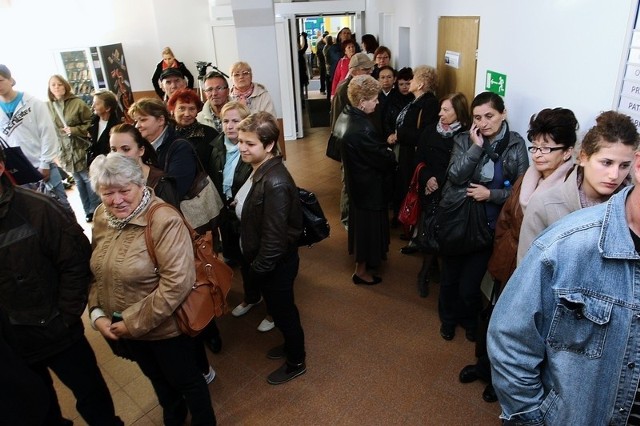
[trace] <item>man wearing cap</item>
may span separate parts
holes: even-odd
[[[13,185],[5,172],[4,150],[0,149],[0,259],[0,338],[35,374],[46,390],[46,397],[38,401],[41,411],[46,411],[44,425],[68,425],[74,423],[62,417],[49,369],[72,391],[77,401],[76,408],[86,423],[92,425],[121,425],[125,424],[115,415],[112,399],[96,361],[95,355],[84,334],[82,315],[86,307],[91,276],[90,265],[91,246],[82,229],[70,213],[50,197]],[[17,413],[1,414],[3,420],[22,414],[26,420],[31,413]],[[0,85],[5,93],[8,83],[4,80]],[[25,420],[22,424],[34,424]]]
[[[349,65],[349,74],[345,80],[338,85],[336,93],[331,102],[331,122],[330,124],[332,132],[336,121],[346,105],[351,105],[347,96],[347,90],[349,82],[356,76],[361,75],[367,75],[371,73],[375,64],[366,54],[361,52],[353,55],[350,60]],[[340,203],[341,217],[342,224],[346,227],[348,222],[349,204],[344,181],[344,173],[342,170],[342,186]]]
[[[160,84],[165,94],[164,100],[165,104],[169,99],[173,93],[174,93],[178,90],[183,89],[187,87],[187,82],[182,72],[177,68],[167,68],[161,73],[160,78]]]
[[[221,108],[229,101],[229,88],[227,80],[223,75],[216,71],[211,71],[206,76],[203,84],[205,93],[207,100],[202,109],[197,115],[197,121],[205,125],[215,128],[219,133],[223,133],[222,125],[222,121],[220,117]]]
[[[60,172],[54,160],[58,153],[59,144],[56,131],[46,104],[38,99],[26,93],[16,91],[13,87],[16,83],[7,66],[0,64],[0,136],[9,146],[20,147],[31,164],[40,171],[48,185],[64,206],[71,210],[62,181]]]

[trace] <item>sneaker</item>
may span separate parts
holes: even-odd
[[[259,301],[253,304],[247,304],[243,306],[243,304],[240,304],[235,308],[231,312],[234,317],[239,317],[246,314],[251,308],[262,301],[262,297]]]
[[[305,373],[306,371],[306,364],[303,362],[299,364],[292,364],[285,362],[282,366],[270,374],[267,379],[268,383],[273,385],[277,385],[285,383]]]
[[[213,382],[216,376],[216,374],[213,368],[214,367],[209,366],[209,370],[207,374],[203,374],[205,380],[207,384],[207,385]]]
[[[271,330],[275,327],[275,323],[266,318],[262,320],[262,321],[257,328],[257,330],[263,332],[267,332]]]

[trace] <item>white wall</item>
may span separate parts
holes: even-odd
[[[593,125],[595,116],[601,111],[611,109],[616,105],[616,86],[624,50],[629,19],[637,0],[619,0],[611,3],[598,0],[486,0],[479,2],[464,0],[405,0],[401,3],[395,0],[367,0],[366,31],[376,33],[381,13],[393,14],[396,27],[411,26],[411,66],[426,64],[435,66],[437,51],[437,25],[439,16],[480,16],[480,29],[477,70],[476,93],[483,91],[486,70],[493,70],[507,75],[506,100],[511,128],[525,135],[530,116],[543,108],[561,106],[572,109],[577,115],[583,133]],[[389,47],[397,52],[397,39],[391,38]]]
[[[177,2],[170,0],[110,0],[106,1],[64,0],[49,1],[39,0],[11,0],[11,7],[0,7],[5,38],[2,47],[0,62],[8,66],[17,82],[16,89],[27,91],[45,100],[48,78],[58,71],[54,55],[57,51],[73,48],[122,43],[133,91],[153,90],[151,78],[157,64],[161,59],[161,49],[167,45],[171,47],[179,60],[185,63],[191,72],[196,75],[195,60],[213,59],[213,51],[207,0],[184,0]]]

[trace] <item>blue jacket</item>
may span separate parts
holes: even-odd
[[[502,407],[502,418],[509,420],[506,424],[547,425],[626,425],[640,377],[640,257],[636,252],[625,216],[625,201],[633,187],[627,187],[606,203],[574,212],[551,226],[536,240],[508,283],[493,312],[488,331],[488,350],[492,365],[492,381]]]

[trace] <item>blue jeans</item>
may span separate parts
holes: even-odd
[[[87,169],[82,171],[71,173],[77,186],[84,211],[85,216],[93,215],[95,210],[101,202],[101,201],[97,194],[92,189]]]

